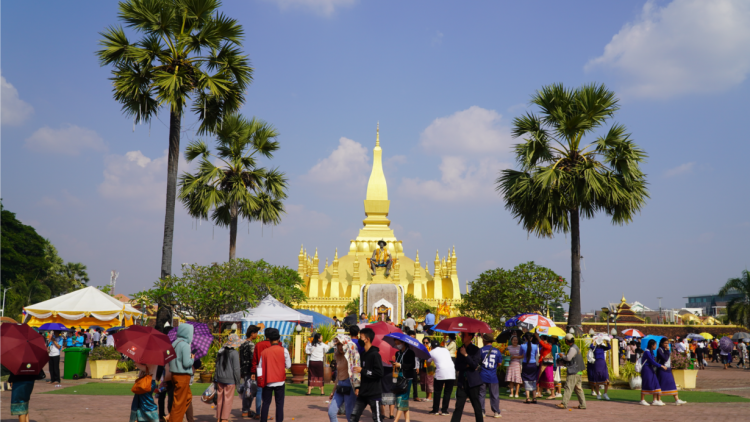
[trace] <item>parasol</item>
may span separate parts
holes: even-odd
[[[703,332],[705,333],[700,333],[701,336],[708,340],[710,340],[714,339],[714,336],[709,333]]]
[[[746,339],[750,339],[750,334],[749,334],[745,332],[738,332],[733,335],[732,338],[733,341],[738,341]]]
[[[0,359],[4,367],[14,374],[19,375],[31,375],[38,374],[47,363],[49,359],[45,341],[43,337],[26,324],[13,324],[7,323],[0,325]]]
[[[40,331],[67,331],[68,329],[66,326],[60,323],[45,323],[38,327],[39,332]]]
[[[556,327],[556,325],[551,319],[539,314],[528,314],[518,317],[518,325],[525,328],[530,329],[534,327],[540,326],[545,327]]]
[[[734,346],[734,344],[731,338],[727,336],[723,336],[719,341],[719,346],[722,352],[729,354],[731,354],[733,350]]]
[[[383,339],[385,335],[392,333],[404,333],[398,328],[381,321],[376,323],[364,326],[367,328],[371,328],[375,333],[375,337],[372,343],[373,346],[378,347],[382,362],[386,366],[391,366],[390,362],[394,357],[397,350],[385,341]]]
[[[535,327],[531,332],[536,332],[541,335],[546,335],[550,336],[563,337],[566,335],[565,331],[558,327]]]
[[[632,329],[627,329],[622,331],[622,334],[626,336],[637,337],[641,338],[644,337],[644,334],[638,330],[634,329],[630,328]]]
[[[401,333],[391,333],[383,336],[383,341],[387,343],[395,348],[395,340],[399,340],[404,343],[414,352],[415,356],[421,359],[430,359],[431,357],[430,353],[422,343],[415,339],[405,334]]]
[[[117,327],[112,327],[106,330],[107,333],[113,333],[123,329],[128,328],[124,326],[115,326]]]
[[[478,333],[494,333],[487,323],[468,317],[455,317],[453,318],[448,318],[443,320],[434,327],[437,329],[457,332]]]
[[[507,320],[504,327],[509,328],[515,327],[517,326],[519,321],[518,322],[519,317],[529,314],[523,313],[515,316]]]
[[[687,335],[688,340],[689,339],[699,341],[705,341],[706,339],[705,337],[699,334],[693,333],[691,333]]]
[[[663,336],[652,335],[648,335],[641,339],[641,349],[645,351],[647,350],[647,347],[649,340],[653,339],[657,342],[657,347],[662,338],[667,338]]]
[[[133,325],[126,329],[113,334],[115,349],[131,359],[137,363],[151,365],[158,365],[162,366],[174,359],[176,357],[175,352],[168,337],[162,333],[150,327]]]
[[[191,350],[194,354],[196,359],[206,356],[214,338],[207,324],[190,321],[184,322],[193,326],[194,330],[193,335],[193,339],[190,346]],[[172,329],[168,334],[170,341],[173,342],[177,339],[177,329]]]

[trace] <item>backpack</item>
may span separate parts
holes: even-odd
[[[643,368],[643,364],[642,361],[643,357],[640,358],[642,359],[638,359],[635,364],[635,370],[637,373],[641,373]]]

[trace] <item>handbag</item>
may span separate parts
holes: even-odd
[[[345,386],[337,385],[336,388],[336,393],[342,395],[350,395],[352,390],[352,387],[350,386]]]
[[[216,394],[217,393],[216,388],[216,383],[212,382],[206,389],[201,396],[201,402],[208,404],[215,404],[217,399]]]
[[[131,389],[131,392],[137,395],[150,393],[152,384],[152,377],[148,372],[147,374],[137,379]]]

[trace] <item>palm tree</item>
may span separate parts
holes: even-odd
[[[750,273],[747,269],[743,271],[739,278],[729,278],[726,283],[720,290],[718,296],[726,296],[733,293],[739,293],[742,297],[731,299],[727,305],[727,315],[730,321],[737,324],[743,325],[750,329]]]
[[[525,137],[523,142],[515,145],[516,157],[520,170],[506,169],[496,181],[496,189],[502,193],[506,202],[505,206],[528,232],[541,237],[552,237],[555,232],[571,233],[571,261],[572,267],[570,304],[568,326],[581,326],[580,275],[580,218],[593,218],[597,211],[603,211],[612,218],[612,223],[621,225],[630,222],[635,214],[644,206],[648,195],[646,177],[638,166],[648,156],[631,139],[623,125],[613,124],[605,133],[602,128],[619,108],[615,94],[603,85],[590,84],[576,89],[565,88],[561,83],[544,87],[533,96],[531,102],[539,107],[540,114],[527,113],[513,121],[513,137]],[[593,135],[594,130],[600,133],[591,143],[586,144],[582,141],[585,135]]]
[[[85,287],[90,280],[87,273],[87,266],[81,263],[68,262],[63,269],[63,273],[66,281],[68,291],[74,291]]]
[[[222,227],[230,226],[230,238],[229,259],[235,259],[238,221],[242,218],[252,221],[259,221],[263,224],[278,224],[284,211],[282,200],[286,198],[287,180],[284,173],[279,172],[277,168],[269,169],[259,167],[258,156],[271,158],[280,145],[275,139],[279,133],[268,123],[254,118],[250,121],[239,115],[235,114],[226,117],[222,127],[216,130],[218,147],[216,154],[211,154],[205,142],[199,141],[191,143],[186,150],[186,158],[189,163],[200,156],[197,174],[184,173],[180,179],[180,198],[191,216],[207,220],[211,211],[210,219],[216,224]],[[217,166],[211,162],[211,156],[222,163]]]
[[[181,119],[189,105],[200,121],[198,134],[208,134],[220,126],[224,115],[237,111],[244,101],[244,93],[253,76],[247,56],[240,51],[244,31],[237,21],[217,11],[222,3],[218,0],[127,0],[120,3],[118,17],[127,26],[143,36],[139,41],[131,42],[121,26],[111,27],[101,33],[103,39],[99,42],[104,48],[96,53],[102,66],[112,65],[113,96],[122,106],[123,113],[138,122],[148,122],[167,106],[170,112],[166,208],[161,269],[161,279],[171,275],[175,204],[180,144]]]

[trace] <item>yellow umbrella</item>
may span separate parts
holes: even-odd
[[[714,339],[714,338],[711,334],[707,333],[703,332],[705,333],[700,333],[701,336],[708,340]]]
[[[564,337],[567,333],[565,331],[558,327],[536,327],[531,331],[536,333],[538,329],[539,334],[554,336],[560,337]]]

